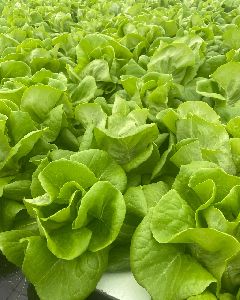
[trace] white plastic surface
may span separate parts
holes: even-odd
[[[131,300],[135,299],[140,300],[149,300],[151,299],[149,295],[146,290],[139,285],[134,278],[131,272],[123,272],[119,273],[107,273],[103,275],[96,288],[111,296],[121,300]]]

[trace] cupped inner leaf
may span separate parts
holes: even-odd
[[[111,183],[104,181],[100,181],[95,184],[92,187],[85,195],[82,199],[77,218],[74,220],[73,228],[81,228],[85,227],[92,231],[92,236],[89,247],[90,250],[95,252],[106,247],[115,240],[119,232],[124,220],[126,210],[124,200],[122,195]]]
[[[42,186],[47,193],[53,198],[56,198],[58,195],[60,190],[65,183],[71,181],[75,181],[81,186],[86,189],[93,185],[97,180],[95,176],[91,170],[84,165],[80,163],[71,161],[64,159],[54,161],[50,163],[42,170],[38,176]]]

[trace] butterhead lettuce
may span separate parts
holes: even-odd
[[[104,272],[131,271],[140,285],[146,289],[153,300],[240,300],[240,113],[240,34],[239,1],[167,0],[152,1],[132,0],[97,1],[39,0],[5,0],[0,3],[0,252],[21,269],[42,300],[84,300],[93,292]]]

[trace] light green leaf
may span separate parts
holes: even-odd
[[[94,251],[92,252],[98,251],[106,247],[113,242],[116,238],[119,232],[124,220],[126,210],[124,200],[122,195],[113,185],[108,182],[104,181],[100,181],[95,184],[92,187],[85,195],[82,199],[80,207],[78,213],[78,215],[74,222],[74,229],[83,228],[85,227],[92,231],[92,237],[89,246],[89,250]]]
[[[84,103],[88,102],[92,99],[93,99],[97,90],[97,86],[95,80],[93,76],[85,76],[81,82],[79,84],[73,91],[71,95],[71,99],[72,99],[74,104]]]
[[[44,120],[49,112],[56,106],[61,96],[62,92],[54,88],[48,86],[40,85],[36,85],[28,88],[24,93],[21,102],[21,108],[23,111],[27,111],[34,120],[39,122],[40,121]]]
[[[223,40],[224,44],[228,46],[231,49],[239,49],[240,47],[240,41],[239,43],[240,36],[240,32],[239,28],[235,25],[234,27],[231,27],[226,30],[225,31],[223,34]]]
[[[229,133],[230,134],[235,138],[240,138],[240,117],[238,116],[234,118],[233,118],[227,123],[227,127],[226,128]]]
[[[179,113],[180,118],[187,118],[192,115],[196,115],[201,118],[207,121],[219,124],[219,116],[207,103],[200,101],[188,101],[179,105],[179,106],[177,109],[178,115]]]
[[[91,62],[82,70],[81,75],[82,78],[89,76],[94,77],[96,81],[97,82],[101,81],[102,82],[112,82],[112,79],[110,74],[109,69],[108,63],[104,60],[100,59],[96,59]]]
[[[216,282],[213,276],[205,269],[190,255],[185,252],[185,247],[181,245],[167,244],[159,244],[153,237],[150,229],[151,215],[151,211],[144,219],[135,232],[132,240],[130,257],[131,261],[131,268],[134,275],[139,284],[146,288],[154,300],[160,300],[164,299],[169,300],[175,299],[178,300],[182,300],[194,295],[202,293],[212,283]],[[168,288],[171,284],[171,289]]]
[[[167,74],[172,74],[175,82],[180,83],[184,78],[187,67],[195,66],[195,59],[193,51],[185,44],[181,43],[172,43],[172,44],[164,46],[161,48],[157,49],[153,56],[152,56],[148,65],[148,71],[154,71]]]
[[[13,263],[19,267],[21,267],[23,262],[24,258],[25,245],[19,242],[22,238],[24,238],[35,235],[37,233],[32,231],[26,230],[10,230],[12,231],[8,231],[2,232],[0,234],[0,249],[3,254],[7,257],[8,261],[12,262]]]
[[[47,246],[50,251],[58,258],[66,260],[72,260],[78,257],[84,253],[87,249],[89,245],[91,239],[92,233],[89,229],[85,228],[79,229],[72,229],[71,226],[66,226],[56,229],[50,232],[45,231],[46,236],[47,240]]]
[[[157,138],[158,134],[158,130],[156,124],[147,124],[138,127],[127,134],[117,136],[110,133],[106,130],[103,130],[99,128],[95,128],[94,133],[99,148],[104,150],[108,152],[119,164],[124,164],[129,162],[140,153],[145,150],[147,146]]]
[[[24,136],[13,148],[9,149],[8,155],[4,161],[0,163],[0,169],[2,169],[0,172],[2,174],[14,174],[19,169],[19,165],[18,164],[20,159],[25,156],[32,150],[34,146],[40,138],[42,134],[41,130],[37,131],[33,131]]]
[[[31,74],[31,70],[29,66],[25,63],[21,61],[20,61],[8,60],[10,61],[1,62],[0,65],[0,76],[3,78],[12,78],[19,77],[30,76]]]
[[[95,175],[99,180],[104,181],[108,181],[112,184],[122,192],[125,190],[127,182],[127,178],[123,169],[111,158],[107,152],[101,150],[95,149],[91,149],[89,150],[81,151],[71,156],[70,160],[79,162],[87,166]]]
[[[130,213],[134,214],[138,216],[143,217],[147,214],[150,208],[155,206],[160,200],[163,196],[163,195],[167,193],[169,189],[166,183],[159,181],[159,182],[141,186],[134,187],[130,187],[126,192],[124,195],[124,199],[126,204],[127,212]]]
[[[70,300],[76,299],[83,300],[93,291],[99,280],[107,265],[107,255],[106,251],[100,251],[96,253],[88,252],[73,260],[67,261],[56,258],[47,248],[45,240],[40,237],[27,238],[28,243],[23,264],[23,271],[26,277],[36,288],[37,292],[41,299],[46,300],[48,299],[57,300],[61,299]],[[66,289],[66,282],[69,282],[68,289]],[[38,272],[35,271],[37,268]]]
[[[182,165],[191,163],[193,161],[201,161],[203,160],[199,142],[200,141],[192,139],[188,138],[190,139],[185,139],[180,142],[177,144],[176,145],[177,150],[176,152],[170,159],[175,165],[179,167]]]
[[[49,142],[53,142],[58,136],[60,132],[62,126],[63,118],[63,106],[62,104],[53,108],[46,117],[46,118],[42,124],[42,126],[47,127],[47,129],[44,133],[44,135],[45,139]]]
[[[17,111],[12,111],[9,115],[7,123],[9,136],[10,136],[15,144],[21,140],[24,136],[32,131],[36,130],[36,128],[30,116],[27,112]]]
[[[231,106],[232,105],[239,100],[240,92],[238,83],[240,79],[239,80],[240,63],[238,62],[230,62],[220,66],[211,76],[219,85],[225,92],[226,96],[228,100],[228,104]],[[228,76],[225,75],[228,74]]]
[[[226,101],[225,97],[222,95],[216,82],[210,79],[207,79],[203,78],[205,79],[200,79],[196,84],[196,92],[202,96],[211,98],[217,101]]]
[[[76,106],[75,113],[75,117],[77,121],[78,121],[86,128],[91,125],[104,128],[106,123],[107,116],[99,104],[93,103],[83,103],[85,104],[80,104]]]
[[[156,205],[153,210],[150,227],[154,238],[160,243],[167,243],[171,241],[176,235],[180,234],[190,228],[195,227],[194,213],[190,206],[186,202],[185,200],[180,197],[178,193],[174,190],[171,190],[163,196]]]
[[[50,163],[39,173],[38,177],[42,186],[46,192],[50,195],[50,197],[54,199],[58,196],[60,189],[66,182],[71,181],[76,181],[81,186],[86,189],[92,186],[97,180],[93,172],[89,169],[83,164],[76,162],[71,161],[64,159],[54,161]],[[61,176],[58,175],[61,174]]]

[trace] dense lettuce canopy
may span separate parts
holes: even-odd
[[[93,292],[103,273],[126,270],[131,271],[139,284],[145,288],[153,300],[240,300],[240,39],[240,9],[238,0],[217,1],[213,0],[165,0],[153,1],[131,0],[98,1],[92,0],[77,1],[59,0],[3,0],[0,5],[0,252],[11,262],[21,268],[28,281],[33,284],[41,300],[84,300]]]

